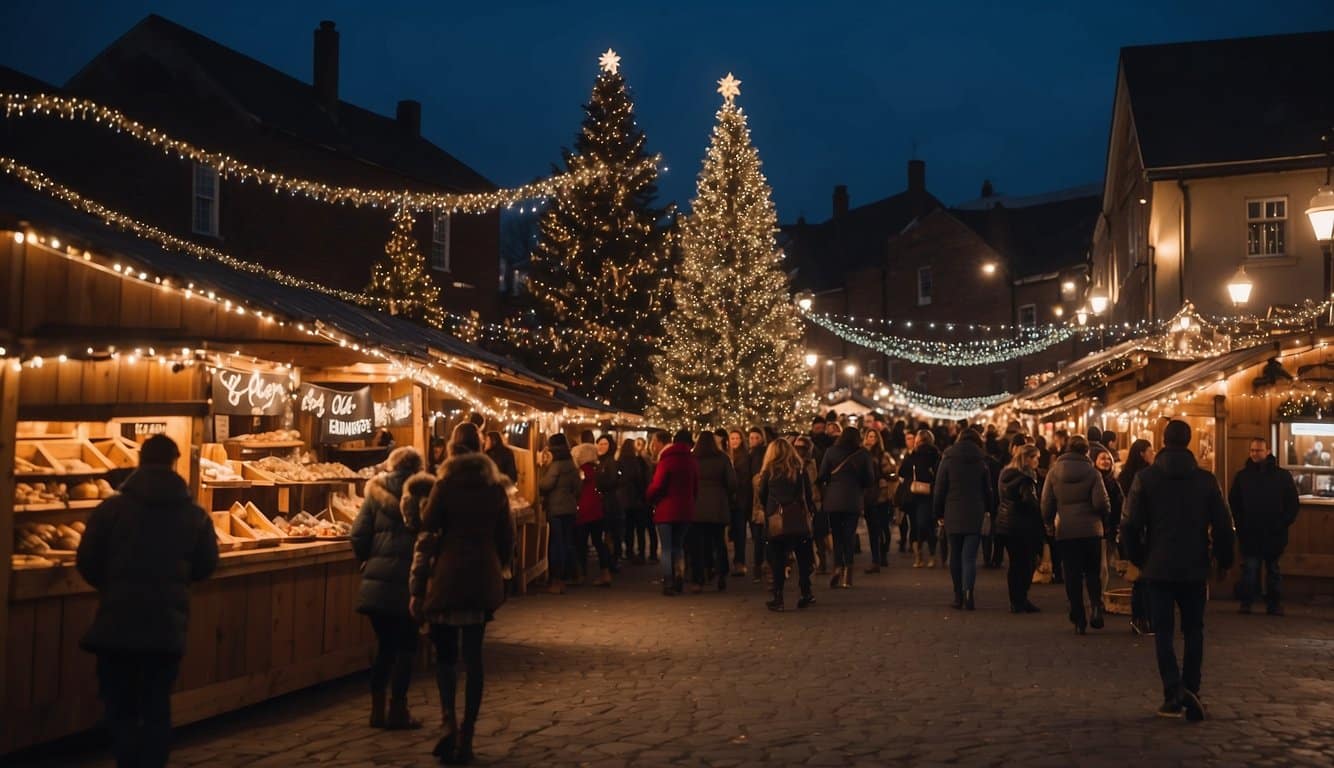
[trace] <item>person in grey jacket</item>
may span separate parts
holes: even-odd
[[[557,433],[548,438],[547,446],[551,459],[543,468],[538,487],[543,499],[543,507],[549,523],[549,554],[550,582],[548,592],[552,594],[564,594],[569,569],[575,563],[574,542],[574,530],[578,501],[582,488],[582,481],[579,470],[573,462],[568,441],[564,435]]]
[[[943,519],[949,542],[949,567],[954,590],[953,608],[975,609],[974,589],[976,578],[976,563],[984,518],[994,506],[994,494],[990,468],[985,455],[981,434],[970,428],[962,432],[958,441],[945,451],[937,472],[933,493],[933,504],[937,519]]]
[[[821,464],[819,480],[822,485],[822,504],[829,517],[834,540],[835,570],[830,581],[830,587],[850,588],[852,584],[852,571],[857,523],[863,512],[866,491],[876,485],[875,469],[871,455],[861,446],[861,434],[858,428],[850,426],[843,429],[835,445],[826,452]]]
[[[725,591],[728,571],[727,548],[725,535],[737,493],[737,478],[730,459],[719,447],[717,435],[705,430],[699,434],[692,451],[698,463],[699,479],[694,518],[687,533],[687,544],[690,557],[692,592],[702,592],[706,580],[707,568],[711,565],[716,573],[718,591]]]
[[[1089,443],[1083,435],[1074,435],[1070,439],[1067,452],[1054,461],[1043,485],[1041,504],[1044,524],[1049,534],[1055,537],[1062,567],[1070,609],[1069,617],[1078,634],[1084,634],[1089,623],[1096,629],[1104,627],[1104,611],[1102,599],[1100,567],[1104,522],[1111,506],[1103,478],[1089,457]],[[1082,588],[1086,586],[1092,613],[1091,619],[1086,619]]]

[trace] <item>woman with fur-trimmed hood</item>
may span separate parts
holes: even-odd
[[[449,459],[441,466],[439,476],[422,512],[422,526],[417,538],[410,583],[412,615],[428,620],[437,655],[437,676],[445,731],[433,753],[444,762],[469,762],[472,757],[472,741],[483,692],[482,645],[486,623],[505,600],[504,571],[513,556],[514,531],[504,479],[492,460],[482,453],[480,436],[475,426],[467,422],[456,427],[449,445]],[[460,727],[455,726],[456,666],[460,653],[460,640],[466,676],[465,713]]]
[[[417,644],[417,623],[409,613],[408,580],[417,528],[416,516],[407,522],[402,510],[413,503],[409,488],[416,482],[419,492],[422,478],[426,479],[426,494],[435,479],[421,472],[424,459],[414,447],[404,447],[393,450],[386,463],[390,470],[367,481],[364,501],[351,530],[351,541],[354,553],[362,568],[358,610],[368,616],[377,637],[377,650],[371,669],[372,708],[370,718],[371,727],[397,729],[417,728],[421,725],[409,716],[406,700]],[[390,688],[387,716],[385,693]]]

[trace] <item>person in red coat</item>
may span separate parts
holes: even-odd
[[[581,487],[576,509],[575,532],[577,563],[581,572],[586,573],[586,556],[590,537],[598,559],[600,576],[592,583],[596,586],[608,588],[611,584],[611,569],[610,552],[604,540],[604,521],[605,511],[602,497],[597,487],[599,464],[595,443],[581,443],[571,448],[571,456],[581,475]]]
[[[691,454],[693,440],[690,430],[680,430],[675,434],[672,444],[662,451],[647,493],[647,500],[654,508],[653,515],[662,544],[663,558],[663,595],[672,596],[684,590],[684,563],[683,550],[687,530],[694,517],[699,475],[697,459]]]

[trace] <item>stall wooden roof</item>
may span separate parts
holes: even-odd
[[[1107,413],[1125,413],[1141,409],[1156,401],[1192,386],[1225,378],[1228,371],[1234,369],[1243,369],[1264,361],[1278,354],[1283,345],[1282,339],[1226,353],[1185,368],[1147,388],[1140,390],[1121,400],[1108,404]]]

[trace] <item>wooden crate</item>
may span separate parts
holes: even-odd
[[[137,444],[119,437],[113,437],[104,439],[91,441],[93,446],[117,468],[136,468],[139,464],[139,448]]]
[[[16,457],[38,467],[38,471],[19,471],[16,464],[15,475],[19,477],[31,476],[36,477],[63,474],[63,470],[58,460],[46,451],[41,442],[24,440],[15,443],[15,453]]]

